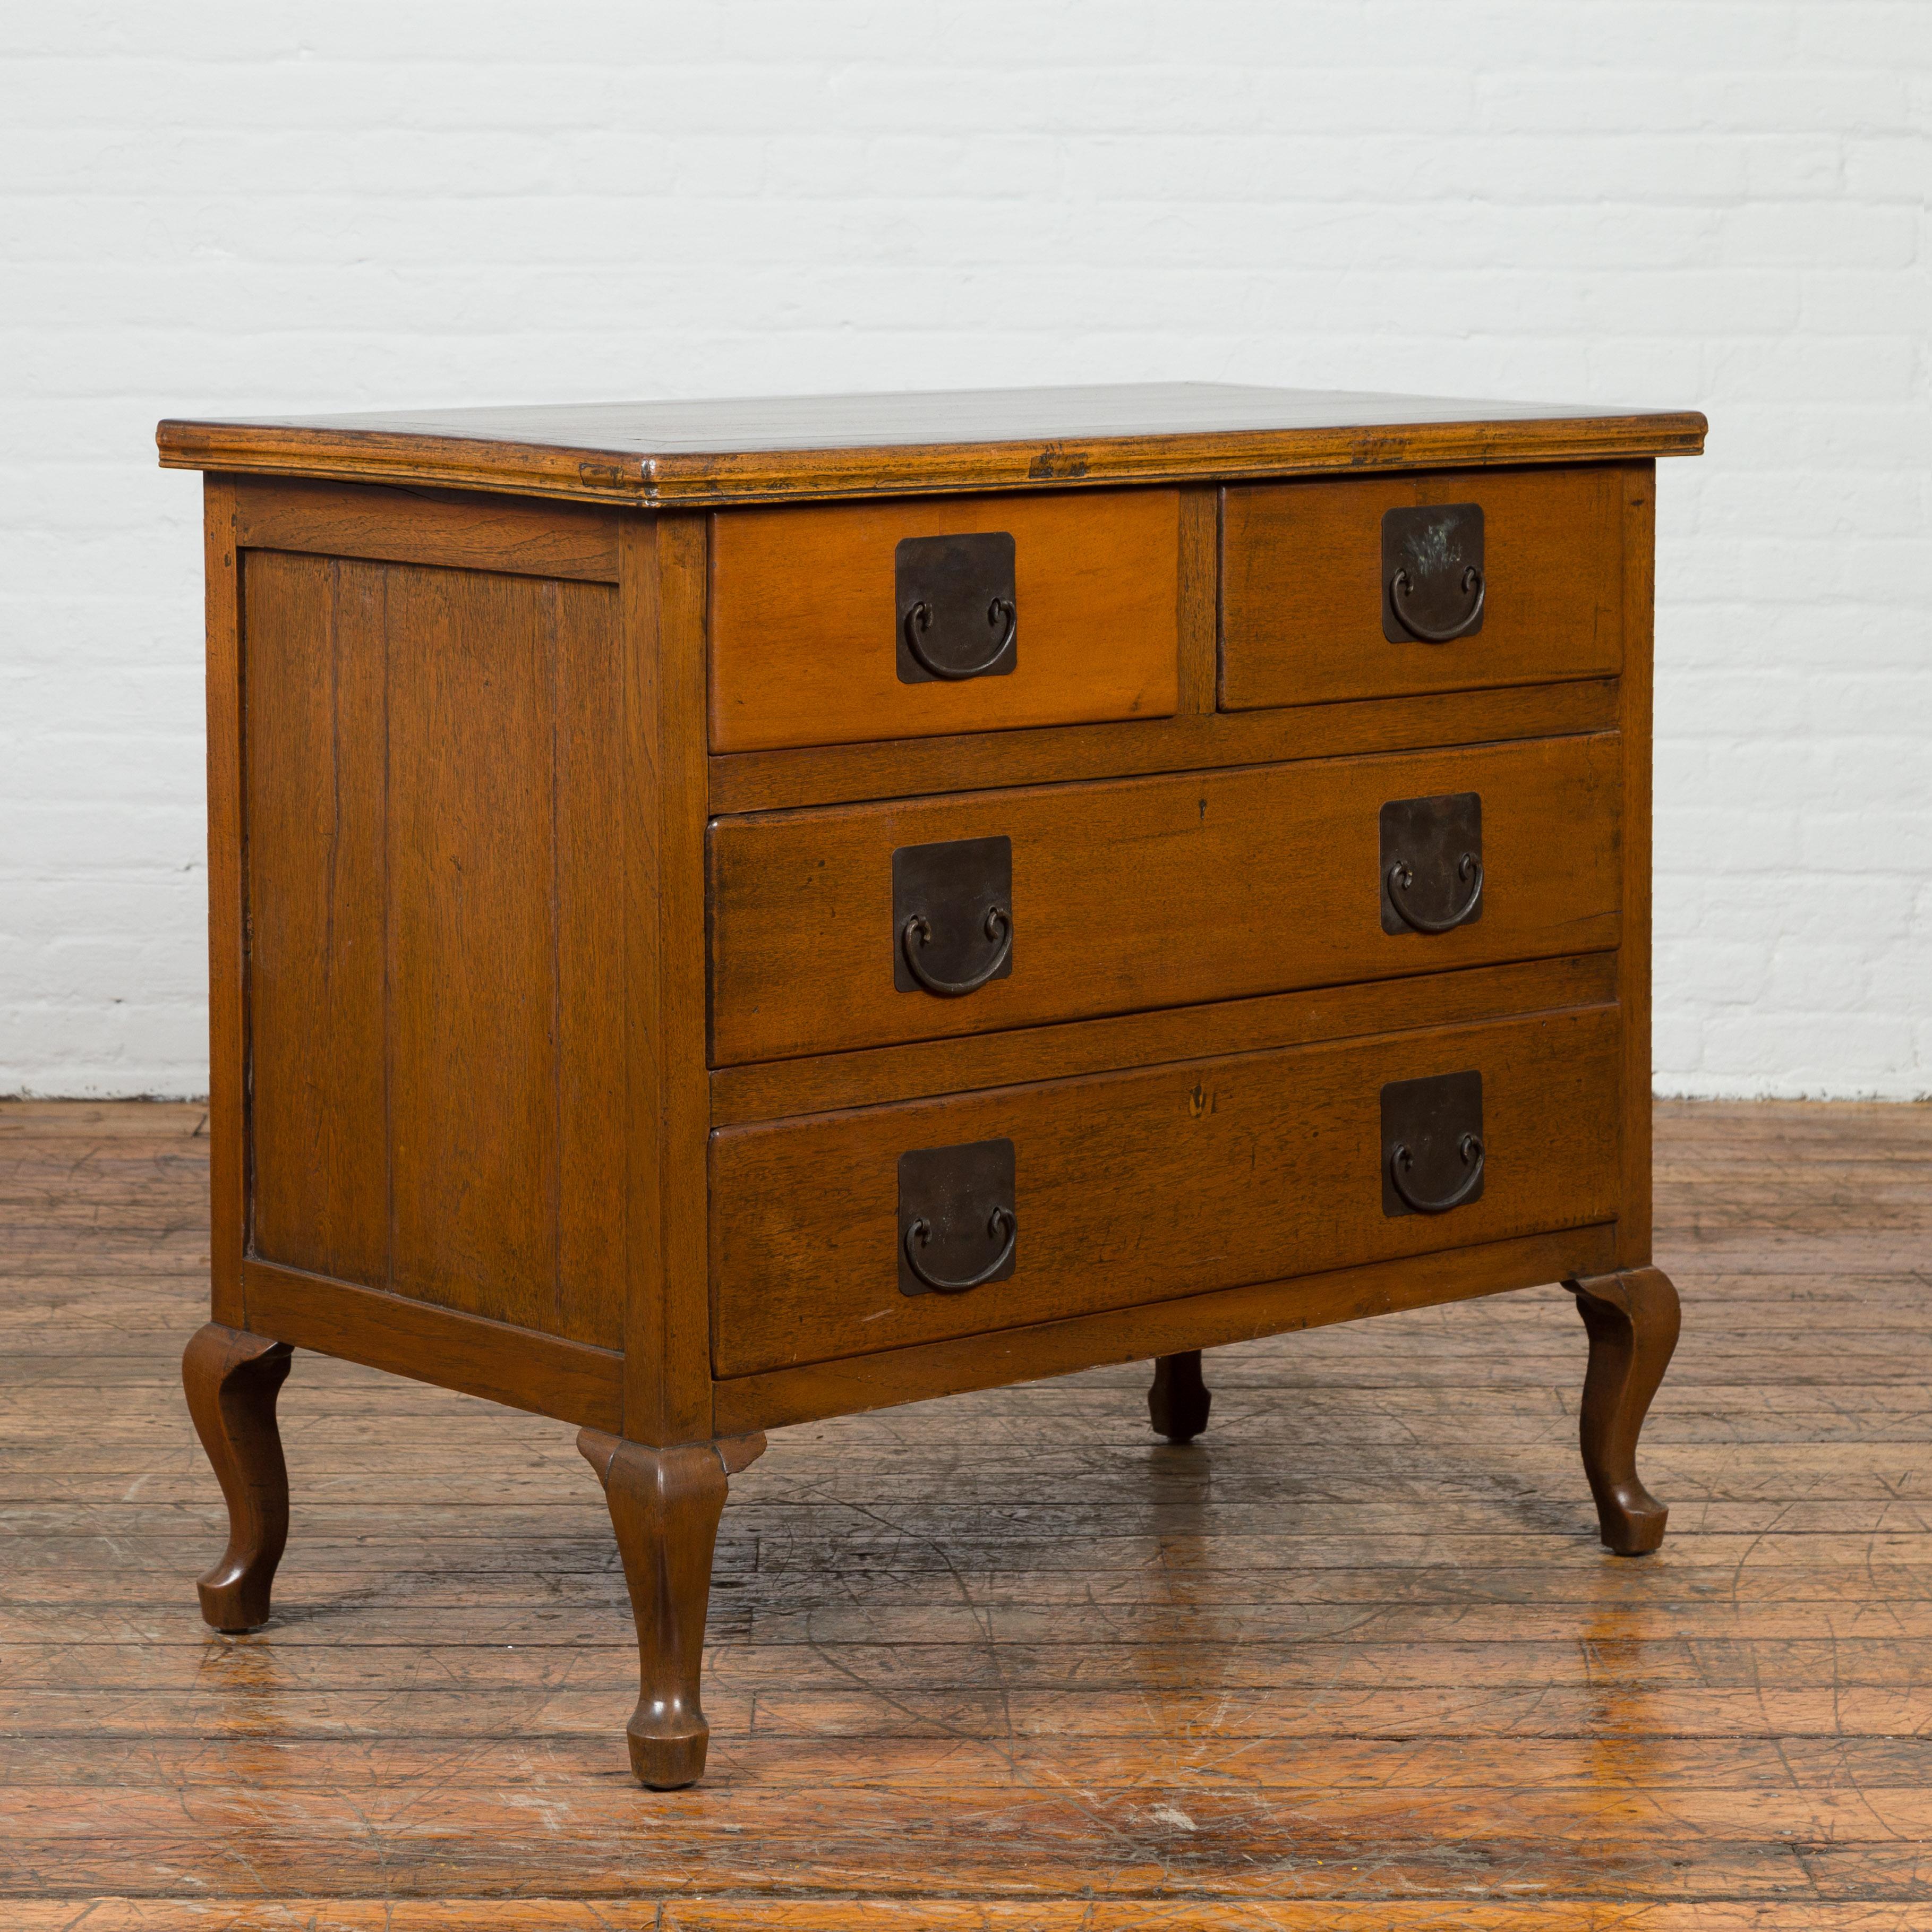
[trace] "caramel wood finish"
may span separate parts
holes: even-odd
[[[1215,710],[1218,655],[1219,544],[1220,493],[1217,488],[1185,489],[1179,494],[1179,546],[1176,620],[1178,711],[1186,718],[1210,716]],[[1084,730],[1062,736],[1066,748],[1092,733]],[[1062,767],[1050,775],[1060,777],[1079,776]],[[1133,738],[1130,731],[1116,733],[1124,746]],[[1115,764],[1112,771],[1144,767]],[[841,796],[856,795],[846,790]]]
[[[718,753],[1171,715],[1177,710],[1180,535],[1178,492],[1160,490],[1028,497],[953,497],[936,502],[741,512],[717,516],[712,532],[710,744]],[[1010,533],[1015,544],[1016,668],[1008,675],[908,684],[898,680],[896,550],[904,539],[994,532]]]
[[[241,1633],[258,1627],[269,1619],[273,1577],[287,1542],[290,1490],[275,1414],[276,1396],[290,1369],[290,1347],[212,1322],[196,1332],[184,1351],[181,1369],[189,1413],[221,1490],[229,1516],[228,1539],[223,1555],[196,1582],[202,1618],[218,1630]]]
[[[1247,996],[1278,990],[1608,946],[1618,938],[1620,747],[1614,734],[1456,751],[1027,790],[717,822],[712,835],[712,1060],[721,1065]],[[895,989],[892,854],[897,847],[1004,835],[1012,840],[1012,974],[952,1000]],[[1474,790],[1482,794],[1485,887],[1481,918],[1445,934],[1388,934],[1381,928],[1379,810],[1384,801]]]
[[[1622,580],[1623,494],[1619,470],[1600,466],[1354,479],[1229,489],[1225,501],[1221,703],[1235,710],[1616,674],[1622,667],[1624,609]],[[1485,514],[1486,590],[1480,630],[1445,644],[1388,641],[1382,628],[1382,520],[1391,508],[1464,502],[1480,503]]]
[[[36,1103],[0,1106],[0,1919],[12,1932],[313,1925],[345,1932],[742,1932],[852,1926],[1003,1932],[1867,1932],[1923,1919],[1931,1750],[1932,1540],[1916,1501],[1932,1481],[1932,1334],[1917,1273],[1932,1242],[1932,1106],[1663,1103],[1656,1127],[1657,1256],[1683,1293],[1684,1335],[1642,1433],[1642,1475],[1672,1509],[1660,1551],[1630,1562],[1600,1548],[1574,1433],[1587,1337],[1554,1284],[1216,1351],[1210,1432],[1184,1451],[1149,1433],[1142,1362],[784,1430],[731,1487],[718,1534],[703,1703],[712,1729],[706,1782],[686,1798],[651,1798],[630,1783],[619,1731],[638,1694],[638,1654],[604,1500],[574,1447],[574,1429],[304,1353],[280,1401],[298,1513],[268,1629],[238,1640],[206,1630],[190,1580],[223,1544],[226,1512],[180,1397],[179,1346],[206,1314],[209,1139],[205,1106]],[[1390,1273],[1441,1286],[1436,1263]]]
[[[191,1402],[238,1513],[209,1596],[218,1622],[261,1616],[286,1503],[272,1443],[272,1388],[293,1345],[337,1358],[301,1394],[380,1369],[591,1430],[633,1589],[644,1698],[632,1742],[646,1783],[684,1782],[702,1762],[698,1673],[723,1477],[762,1430],[1130,1360],[1162,1360],[1150,1413],[1177,1438],[1205,1423],[1202,1348],[1565,1280],[1626,1283],[1624,1309],[1652,1308],[1648,1117],[1652,458],[1699,446],[1703,418],[1185,386],[470,412],[286,424],[161,426],[164,461],[207,466],[212,1228],[169,1208],[154,1238],[179,1268],[208,1270],[213,1321],[184,1362]],[[958,1001],[893,991],[891,856],[898,845],[997,833],[1014,841],[1015,973]],[[891,552],[903,535],[1006,528],[1018,543],[1019,668],[964,687],[898,683]],[[1384,502],[1483,501],[1492,599],[1481,640],[1417,656],[1363,632],[1350,578]],[[964,1295],[898,1293],[895,1169],[901,1152],[1004,1136],[1018,1148],[1017,1271]],[[1382,933],[1378,810],[1387,800],[1474,788],[1484,796],[1484,916],[1444,936]],[[1443,1216],[1382,1212],[1379,1089],[1390,1078],[1482,1071],[1486,1191]],[[1594,1353],[1586,1450],[1626,1542],[1652,1532],[1628,1448],[1660,1369],[1655,1318]],[[100,1534],[146,1568],[167,1484],[166,1465],[123,1486],[140,1531]],[[930,1549],[929,1504],[872,1474],[868,1520]],[[528,1646],[468,1635],[514,1696],[557,1694]],[[491,1529],[517,1521],[518,1483],[456,1428],[449,1467],[493,1469]],[[1216,1441],[1173,1466],[1218,1459],[1252,1408],[1223,1367]],[[310,1740],[355,1723],[353,1686],[316,1684]],[[529,1738],[527,1715],[467,1712],[438,1720]],[[1059,1526],[1111,1523],[1069,1484]],[[1414,1444],[1462,1440],[1439,1414],[1401,1431]],[[784,1536],[756,1544],[761,1577],[793,1561]],[[392,1440],[371,1420],[362,1439],[387,1474]],[[1523,1358],[1539,1390],[1573,1372]],[[277,1709],[310,1694],[280,1670]]]
[[[1654,465],[1631,465],[1622,472],[1624,568],[1623,627],[1627,646],[1624,673],[1620,681],[1624,814],[1622,850],[1624,925],[1618,956],[1618,999],[1627,1016],[1624,1040],[1622,1208],[1618,1228],[1618,1264],[1635,1268],[1650,1261],[1652,1243],[1652,941]]]
[[[469,494],[280,479],[268,482],[242,481],[235,484],[236,540],[245,548],[284,550],[610,584],[617,580],[617,514],[596,508],[568,508],[502,497],[483,499]]]
[[[1520,1289],[1604,1269],[1615,1252],[1615,1228],[1609,1223],[1444,1251],[1427,1256],[1426,1266],[1408,1258],[1180,1296],[1174,1299],[841,1358],[718,1382],[716,1425],[722,1430],[770,1430],[1074,1372],[1096,1364],[1133,1363],[1198,1348],[1204,1349]]]
[[[1620,1034],[1615,1010],[1598,1009],[1329,1047],[1288,1049],[718,1132],[712,1150],[713,1355],[719,1376],[732,1376],[1610,1219],[1616,1210]],[[1018,1263],[1012,1278],[957,1294],[903,1294],[898,1279],[897,1161],[903,1152],[1000,1138],[1016,1144]],[[1487,1166],[1482,1197],[1445,1215],[1384,1215],[1378,1095],[1384,1083],[1471,1068],[1481,1070]]]
[[[261,1330],[302,1347],[562,1420],[615,1432],[622,1422],[622,1354],[351,1283],[251,1260],[243,1265],[250,1321]]]
[[[1615,1002],[1618,982],[1617,954],[1608,953],[1432,974],[1420,982],[1400,979],[1172,1010],[1168,1011],[812,1058],[719,1069],[711,1075],[713,1126],[737,1125],[799,1114],[1184,1060],[1332,1041],[1398,1030],[1414,1021],[1418,1000],[1426,1002],[1429,1018],[1438,1026]]]
[[[620,1342],[624,1301],[622,1177],[606,1154],[620,1135],[625,998],[611,918],[622,902],[623,846],[609,837],[609,808],[622,781],[616,592],[604,586],[257,551],[246,562],[254,1252],[265,1259],[609,1348]]]
[[[248,1071],[244,884],[242,860],[244,825],[241,554],[235,536],[235,490],[228,479],[210,476],[204,484],[204,535],[209,974],[210,1114],[217,1147],[212,1157],[211,1315],[216,1323],[239,1328],[247,1320],[241,1276],[247,1222],[246,1116]]]
[[[668,507],[974,490],[1047,488],[1516,462],[1576,462],[1699,453],[1707,424],[1696,412],[1636,412],[1201,383],[462,410],[244,422],[168,420],[158,428],[163,466],[410,483]]]
[[[627,988],[623,1052],[629,1118],[622,1148],[600,1148],[597,1157],[625,1174],[632,1264],[624,1329],[624,1436],[659,1447],[712,1435],[704,1138],[706,1132],[704,728],[706,544],[703,518],[668,517],[626,522],[621,556],[625,664],[626,875],[620,898],[626,916]]]
[[[1192,1442],[1206,1430],[1213,1400],[1202,1377],[1201,1351],[1192,1350],[1157,1358],[1148,1398],[1150,1420],[1155,1431],[1178,1445]]]
[[[1268,712],[1186,716],[1166,719],[717,757],[710,760],[711,810],[734,814],[944,792],[973,792],[1017,784],[1226,766],[1616,730],[1622,714],[1617,680],[1601,680],[1544,686],[1319,705]]]
[[[653,1449],[586,1428],[577,1443],[605,1491],[637,1630],[641,1676],[639,1701],[626,1730],[633,1773],[648,1789],[676,1789],[694,1783],[704,1771],[710,1730],[700,1701],[700,1678],[715,1540],[730,1474],[748,1466],[765,1448],[762,1436]]]
[[[1668,1510],[1648,1492],[1636,1472],[1635,1454],[1639,1434],[1678,1341],[1681,1317],[1678,1294],[1667,1276],[1653,1267],[1568,1282],[1588,1334],[1591,1352],[1580,1411],[1581,1448],[1605,1546],[1620,1556],[1638,1556],[1657,1550],[1665,1533]]]

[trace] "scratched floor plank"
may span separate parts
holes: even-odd
[[[191,1577],[221,1540],[219,1498],[179,1403],[176,1364],[206,1292],[206,1117],[197,1107],[0,1106],[0,1922],[22,1932],[269,1929],[819,1932],[856,1924],[976,1932],[1534,1928],[1560,1932],[1932,1931],[1932,1108],[1677,1104],[1658,1108],[1658,1250],[1685,1296],[1685,1341],[1646,1436],[1646,1475],[1673,1508],[1665,1550],[1635,1564],[1599,1550],[1573,1444],[1583,1340],[1566,1297],[1548,1289],[1217,1352],[1208,1438],[1177,1452],[1147,1434],[1142,1371],[1124,1369],[787,1431],[735,1485],[721,1538],[707,1676],[713,1770],[700,1790],[652,1798],[628,1783],[620,1733],[633,1685],[622,1581],[598,1502],[562,1427],[304,1355],[283,1400],[296,1514],[274,1625],[249,1640],[214,1637],[194,1616]]]

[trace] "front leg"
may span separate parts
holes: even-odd
[[[650,1789],[675,1789],[694,1783],[704,1770],[709,1732],[700,1702],[700,1676],[715,1538],[730,1476],[748,1466],[766,1447],[762,1434],[656,1449],[585,1427],[577,1442],[604,1488],[634,1613],[639,1648],[641,1694],[626,1730],[632,1771]]]
[[[1668,1508],[1651,1496],[1636,1474],[1635,1455],[1639,1433],[1677,1343],[1680,1325],[1679,1298],[1668,1276],[1652,1267],[1568,1282],[1589,1336],[1589,1356],[1581,1408],[1580,1434],[1582,1460],[1599,1514],[1601,1540],[1615,1553],[1634,1556],[1655,1550],[1664,1535]]]
[[[197,1581],[202,1613],[206,1623],[223,1632],[243,1633],[268,1621],[273,1575],[286,1546],[289,1516],[288,1478],[275,1416],[276,1396],[290,1369],[290,1346],[210,1322],[191,1337],[183,1354],[182,1374],[189,1411],[227,1504],[230,1530],[222,1558]]]

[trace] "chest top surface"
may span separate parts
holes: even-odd
[[[440,486],[666,508],[974,490],[1030,489],[1504,464],[1602,460],[1699,453],[1707,424],[1700,413],[1194,383],[1171,383],[455,409],[231,421],[166,420],[157,433],[164,466]]]

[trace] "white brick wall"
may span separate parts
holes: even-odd
[[[466,0],[0,6],[0,1092],[194,1094],[205,1084],[196,478],[155,470],[150,434],[160,414],[1077,380],[1189,378],[1701,406],[1713,419],[1710,455],[1663,469],[1659,572],[1657,1065],[1668,1093],[1923,1095],[1932,1088],[1932,465],[1927,225],[1932,4],[1536,0],[1293,5],[1279,0],[622,4]]]

